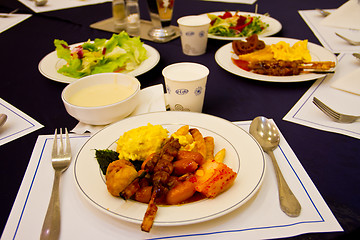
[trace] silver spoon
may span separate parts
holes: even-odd
[[[283,176],[275,158],[273,151],[278,145],[280,141],[280,135],[278,130],[275,125],[271,121],[264,117],[260,116],[257,117],[251,122],[249,131],[252,136],[256,139],[266,153],[271,157],[272,161],[275,171],[277,179],[279,195],[280,205],[281,208],[284,213],[291,217],[296,217],[300,215],[301,210],[301,206],[297,199],[287,184]]]
[[[35,5],[38,6],[44,6],[47,2],[47,0],[35,0]]]
[[[5,114],[0,114],[0,127],[4,125],[7,119],[7,115]]]

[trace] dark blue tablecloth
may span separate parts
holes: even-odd
[[[167,43],[144,42],[160,51],[161,59],[157,66],[148,72],[138,77],[142,84],[142,88],[164,82],[161,72],[164,67],[172,63],[187,61],[196,62],[206,65],[210,70],[203,112],[221,117],[231,121],[250,120],[259,115],[273,118],[304,167],[344,230],[340,233],[305,234],[290,239],[353,239],[360,231],[360,140],[349,137],[310,128],[281,120],[313,83],[313,81],[294,83],[272,83],[252,80],[233,75],[219,67],[215,61],[214,55],[218,48],[228,42],[209,39],[206,55],[197,56],[187,56],[182,53],[180,38]],[[0,97],[32,117],[46,127],[8,143],[0,147],[0,180],[1,192],[0,225],[3,230],[22,180],[38,134],[52,134],[55,128],[64,127],[72,129],[78,122],[67,114],[61,100],[60,95],[65,84],[50,80],[41,75],[38,69],[38,63],[45,55],[54,50],[53,42],[55,38],[63,39],[70,43],[82,42],[88,39],[101,38],[109,38],[113,33],[92,29],[88,25],[111,17],[111,3],[107,3],[44,13],[34,13],[16,0],[0,0],[0,12],[8,12],[19,7],[19,13],[33,13],[32,17],[0,34]],[[298,10],[321,8],[337,8],[346,0],[258,0],[258,13],[267,13],[282,23],[283,29],[274,36],[309,40],[316,44],[320,43],[300,16]],[[255,11],[255,5],[238,4],[191,0],[176,0],[172,24],[177,26],[176,19],[182,16],[224,10],[237,10],[251,12]],[[139,0],[142,19],[150,20],[145,0]]]

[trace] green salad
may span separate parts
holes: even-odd
[[[147,52],[142,43],[139,37],[131,37],[124,31],[118,34],[114,34],[110,39],[96,39],[93,41],[88,40],[87,42],[73,48],[70,48],[68,44],[63,40],[55,39],[54,43],[58,57],[65,60],[67,63],[60,68],[58,72],[69,77],[78,78],[97,73],[130,71],[135,69],[139,64],[147,58]]]
[[[260,20],[260,16],[254,16],[246,15],[248,16],[239,15],[237,11],[235,14],[233,14],[227,10],[223,15],[207,14],[211,21],[209,29],[209,34],[218,36],[231,37],[248,37],[254,34],[258,34],[268,27],[269,25]]]

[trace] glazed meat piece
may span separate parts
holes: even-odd
[[[302,62],[303,61],[284,61],[278,60],[280,61],[265,61],[251,62],[248,67],[255,73],[266,75],[277,76],[288,76],[297,75],[301,73],[303,69],[299,67]]]
[[[165,197],[168,190],[167,185],[170,179],[170,176],[173,170],[172,161],[176,157],[179,150],[181,146],[178,139],[170,138],[165,144],[161,150],[158,159],[152,159],[148,161],[153,160],[157,162],[153,169],[154,173],[153,180],[153,185],[152,194],[148,206],[146,213],[145,213],[141,227],[142,231],[149,232],[153,224],[157,210],[156,201],[159,197],[161,199]],[[146,164],[145,167],[149,165]]]

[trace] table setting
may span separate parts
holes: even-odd
[[[4,100],[0,98],[0,106],[1,110],[0,111],[2,115],[1,119],[2,121],[0,132],[0,146],[23,136],[39,129],[44,126],[33,118],[29,116],[20,110],[10,104]]]
[[[359,110],[350,106],[357,105],[358,95],[356,86],[348,82],[348,75],[356,72],[360,62],[355,57],[350,54],[343,54],[339,56],[339,67],[334,75],[325,77],[324,79],[318,79],[289,112],[284,116],[284,120],[295,122],[327,131],[343,134],[357,138],[359,137],[360,128],[357,122],[350,124],[346,124],[334,121],[318,110],[312,102],[314,97],[321,99],[324,102],[340,111],[353,115],[359,115]],[[354,78],[350,76],[352,80]]]
[[[31,17],[31,14],[16,14],[17,9],[14,10],[8,13],[0,13],[0,33],[4,31],[25,20],[30,17]]]
[[[234,3],[249,4],[253,4],[257,1],[255,0],[203,0],[206,1],[214,1],[221,2],[230,3]]]
[[[319,9],[309,10],[299,10],[299,13],[304,20],[308,25],[317,37],[322,44],[328,49],[335,53],[350,52],[355,52],[360,50],[358,44],[352,44],[345,40],[340,37],[342,36],[355,41],[360,39],[360,28],[357,24],[360,20],[356,20],[359,9],[359,5],[356,0],[352,1],[349,1],[341,6],[337,9],[330,9],[324,10],[328,13],[331,13],[327,16],[324,16]]]
[[[122,10],[112,1],[15,1],[7,0],[0,4],[0,20],[18,18],[16,22],[6,22],[0,36],[0,44],[8,44],[1,61],[4,71],[0,102],[0,155],[4,156],[2,172],[3,202],[1,239],[70,239],[74,238],[129,239],[309,239],[353,239],[359,236],[360,226],[359,194],[356,190],[359,184],[358,142],[360,137],[359,82],[360,48],[345,37],[357,41],[358,29],[355,11],[360,5],[357,0],[341,1],[297,2],[290,6],[281,1],[185,0],[179,4],[179,0],[124,0]],[[115,17],[124,16],[125,25],[119,28]],[[100,153],[108,153],[106,162],[100,161]]]
[[[62,189],[67,189],[66,193],[62,194],[60,198],[62,205],[62,229],[61,238],[78,237],[102,237],[108,239],[115,239],[120,234],[139,239],[181,239],[186,236],[198,239],[217,239],[220,235],[232,240],[241,237],[249,239],[278,238],[294,235],[309,231],[337,231],[341,229],[313,184],[284,138],[281,135],[281,143],[275,154],[282,168],[287,169],[283,173],[302,205],[302,213],[300,218],[289,218],[282,212],[277,204],[276,184],[275,175],[271,170],[271,161],[264,156],[266,163],[264,167],[264,179],[262,185],[256,194],[256,197],[227,215],[197,224],[172,227],[154,227],[148,235],[140,230],[139,224],[119,220],[93,207],[85,199],[75,185],[74,173],[71,169],[78,151],[85,142],[89,140],[89,136],[70,135],[71,148],[73,159],[69,169],[62,176]],[[38,138],[22,185],[15,203],[17,211],[11,214],[8,224],[2,237],[9,238],[22,239],[24,234],[39,235],[49,196],[51,187],[51,181],[43,181],[52,177],[52,173],[50,157],[53,135],[43,135]],[[233,123],[248,131],[250,121]],[[89,224],[98,227],[88,229]],[[84,222],[80,219],[92,219]],[[36,214],[30,209],[37,209]],[[33,219],[38,219],[36,224]],[[222,223],[218,224],[220,219]],[[28,228],[31,224],[32,228]]]
[[[55,0],[51,1],[43,0],[19,0],[20,2],[29,8],[36,13],[40,13],[45,12],[60,10],[70,8],[79,7],[88,5],[92,5],[107,2],[110,0],[88,0],[84,1],[78,0],[74,1],[68,0],[70,1],[59,1]]]

